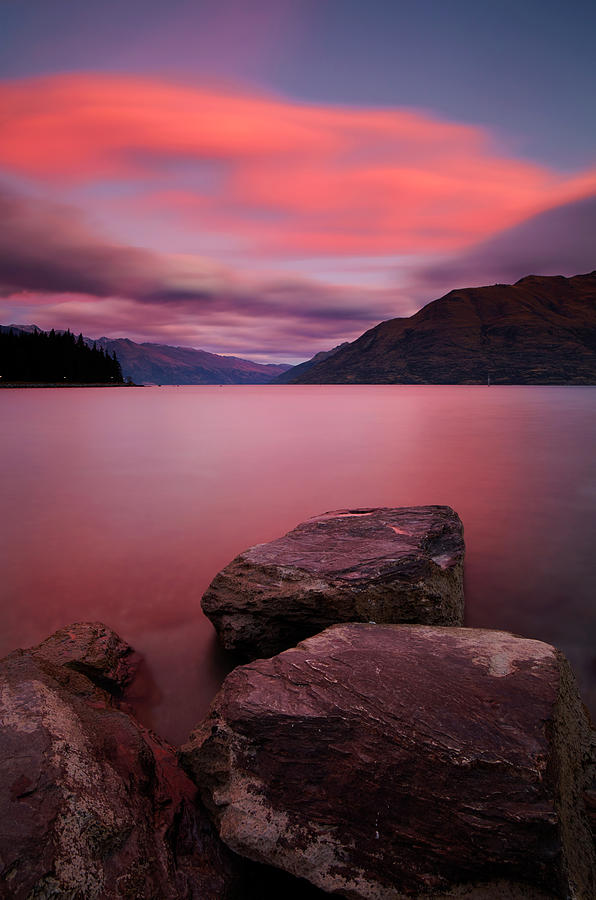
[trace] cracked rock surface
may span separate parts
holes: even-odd
[[[109,629],[98,623],[79,623],[54,634],[36,648],[16,651],[0,661],[0,898],[66,898],[78,900],[113,900],[117,898],[222,900],[231,896],[234,863],[232,854],[222,845],[202,806],[196,803],[196,787],[179,767],[173,749],[118,708],[115,698],[133,675],[134,657],[131,648]]]
[[[594,771],[593,734],[566,659],[550,645],[497,631],[398,625],[344,624],[332,628],[271,659],[260,659],[236,669],[227,677],[207,717],[180,751],[183,764],[195,781],[224,841],[237,853],[305,878],[322,890],[356,900],[398,900],[415,897],[516,898],[591,898],[596,896],[595,861],[586,803]]]
[[[338,622],[415,623],[434,625],[457,625],[463,622],[463,567],[464,553],[463,526],[457,514],[448,506],[422,506],[418,507],[336,510],[307,520],[279,539],[250,548],[239,555],[215,577],[202,599],[202,608],[215,626],[221,645],[250,659],[280,652]]]

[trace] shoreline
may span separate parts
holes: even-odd
[[[22,383],[0,383],[0,389],[23,389],[46,388],[112,388],[135,387],[142,387],[145,385],[131,384],[90,383],[43,383],[26,382]]]

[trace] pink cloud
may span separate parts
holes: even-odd
[[[76,209],[32,199],[12,191],[0,190],[0,215],[5,226],[0,232],[0,322],[34,323],[42,327],[68,327],[94,337],[105,335],[196,347],[268,361],[296,361],[355,337],[381,320],[413,313],[419,306],[455,287],[497,281],[513,281],[527,273],[572,274],[593,269],[596,201],[594,196],[541,213],[461,254],[453,254],[440,262],[410,265],[400,288],[345,287],[292,276],[262,278],[248,277],[201,258],[159,253],[109,241],[94,231]]]
[[[1,318],[109,335],[181,344],[264,359],[299,359],[356,337],[380,320],[410,313],[437,293],[471,280],[480,283],[491,280],[491,272],[543,270],[588,257],[587,198],[596,191],[596,169],[569,176],[499,152],[484,129],[443,121],[427,113],[401,109],[362,109],[312,105],[209,86],[189,86],[140,78],[70,75],[0,83],[0,165],[8,175],[34,179],[42,192],[77,192],[89,204],[97,203],[119,227],[120,240],[100,234],[76,208],[0,190],[0,280]],[[370,267],[376,288],[326,284],[294,274],[324,268],[331,261],[336,280],[350,283],[349,269]],[[188,235],[185,247],[235,262],[246,272],[196,253],[164,253],[161,241],[173,224],[173,236]],[[401,257],[400,288],[387,288],[395,256]],[[136,247],[147,220],[153,249]],[[379,266],[387,273],[387,281],[377,278]],[[261,273],[285,271],[283,277]]]
[[[461,250],[550,207],[585,196],[596,187],[596,169],[572,178],[497,151],[484,129],[445,121],[416,110],[351,108],[313,105],[207,86],[175,84],[151,79],[80,74],[7,82],[0,85],[0,114],[5,125],[0,148],[0,166],[11,172],[53,182],[92,183],[115,179],[138,180],[152,195],[153,211],[179,217],[192,229],[229,238],[230,245],[259,255],[296,256],[331,254],[384,255],[403,253],[434,253]],[[180,188],[163,190],[163,181],[177,167],[189,176]],[[202,188],[191,174],[215,163],[219,169]]]
[[[94,336],[128,336],[134,339],[198,346],[208,350],[262,358],[300,358],[334,343],[337,332],[352,339],[380,318],[387,318],[399,312],[399,303],[387,289],[374,291],[327,286],[296,276],[264,280],[245,277],[203,258],[154,252],[110,241],[94,231],[77,209],[33,199],[13,191],[0,189],[0,216],[5,227],[0,232],[0,322],[67,328]]]

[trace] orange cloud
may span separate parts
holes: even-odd
[[[95,182],[116,179],[140,179],[149,184],[154,211],[180,217],[199,232],[221,235],[250,252],[293,256],[327,254],[384,255],[461,250],[550,207],[590,194],[596,185],[596,170],[570,179],[550,169],[498,153],[484,129],[442,121],[422,112],[400,109],[363,109],[310,105],[205,86],[188,86],[147,79],[93,75],[69,75],[1,83],[0,116],[4,124],[0,144],[0,165],[9,171],[48,180]],[[172,191],[162,187],[177,165],[184,178]]]

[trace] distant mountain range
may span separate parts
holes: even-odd
[[[271,382],[278,375],[288,370],[289,365],[263,364],[231,356],[224,356],[186,347],[176,347],[149,342],[139,344],[127,339],[112,339],[102,336],[96,343],[110,352],[115,351],[121,364],[124,376],[129,376],[137,383],[168,384],[265,384]]]
[[[353,383],[456,384],[486,384],[488,379],[494,384],[596,384],[596,272],[567,278],[562,276],[526,276],[513,285],[498,284],[490,286],[455,290],[425,306],[410,318],[397,318],[381,323],[350,343],[288,371],[276,382],[305,384]]]
[[[177,384],[181,385],[198,384],[266,384],[289,369],[288,365],[263,364],[231,356],[224,356],[190,348],[171,346],[148,342],[139,344],[127,339],[113,339],[102,337],[94,341],[85,337],[86,344],[96,344],[111,354],[115,352],[120,363],[124,377],[130,378],[137,384]],[[25,331],[43,330],[34,325],[0,326],[1,330],[6,331],[10,329]]]
[[[224,356],[190,348],[101,337],[96,345],[118,356],[124,376],[139,384],[321,384],[344,383],[460,384],[552,384],[596,384],[596,271],[568,278],[561,276],[527,276],[512,285],[501,284],[455,290],[428,304],[411,317],[384,321],[350,343],[344,343],[296,366],[263,364],[231,356]],[[0,330],[17,329],[25,331],[41,330],[33,325],[19,326],[0,326]]]

